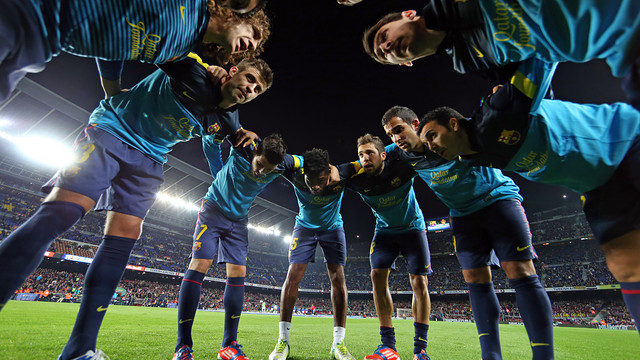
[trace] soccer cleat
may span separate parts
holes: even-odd
[[[101,350],[96,350],[95,352],[91,350],[90,350],[85,353],[85,354],[75,358],[74,358],[70,360],[109,360],[109,357]],[[59,360],[61,356],[59,356],[58,359]]]
[[[289,354],[290,348],[290,347],[286,340],[282,339],[279,339],[279,340],[271,354],[269,356],[269,360],[286,360]]]
[[[364,360],[401,360],[396,350],[381,344],[372,355],[368,355],[364,357]]]
[[[331,358],[337,360],[355,360],[355,359],[349,352],[344,344],[344,342],[341,342],[332,347],[331,351],[330,352]]]
[[[235,340],[230,345],[224,348],[220,349],[216,359],[221,360],[250,360],[244,353],[241,349],[242,345],[238,344]]]
[[[422,349],[420,353],[416,354],[413,355],[413,360],[430,360],[430,357],[426,354],[426,350],[424,349]]]
[[[193,360],[193,353],[192,349],[188,346],[186,345],[182,345],[184,346],[180,347],[173,357],[172,360]]]

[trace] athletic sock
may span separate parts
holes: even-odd
[[[136,239],[105,235],[101,244],[85,276],[82,300],[73,330],[59,360],[73,359],[84,354],[89,350],[95,350],[97,337],[101,324],[116,288],[121,279],[128,261],[130,253],[135,243]]]
[[[537,275],[533,275],[519,279],[510,279],[509,281],[516,293],[516,300],[520,314],[528,334],[533,355],[533,360],[554,358],[553,329],[552,310],[550,300],[541,283]]]
[[[334,326],[333,331],[333,342],[332,347],[337,345],[338,344],[343,342],[346,334],[346,329],[343,327],[338,326]]]
[[[640,334],[640,282],[620,282],[621,290],[623,298],[630,313],[635,322],[636,328]]]
[[[226,284],[223,301],[225,312],[224,333],[222,346],[223,348],[229,346],[233,341],[237,341],[237,332],[241,313],[243,309],[244,297],[244,277],[229,277]]]
[[[42,204],[30,218],[0,243],[0,310],[13,294],[37,268],[43,259],[43,255],[53,240],[70,228],[84,215],[83,207],[75,203],[59,201],[53,201]]]
[[[279,340],[284,339],[289,345],[290,343],[290,336],[291,322],[287,322],[281,321],[279,323]]]
[[[475,319],[483,360],[495,360],[502,359],[498,326],[500,311],[500,306],[492,283],[467,283],[469,290],[469,295],[472,311]]]
[[[414,339],[414,354],[419,354],[422,350],[427,348],[427,336],[429,325],[424,323],[414,322],[414,334],[415,332]]]
[[[380,333],[382,345],[393,349],[396,350],[395,343],[396,345],[395,332],[393,327],[385,327],[381,326],[380,329]]]
[[[180,289],[178,307],[178,337],[175,351],[177,352],[184,344],[193,348],[193,342],[191,332],[201,293],[202,284],[205,274],[194,270],[187,270],[183,278]]]

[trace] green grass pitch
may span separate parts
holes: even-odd
[[[79,304],[10,301],[0,313],[0,359],[55,359],[65,344],[71,331]],[[113,360],[123,359],[148,360],[171,359],[175,345],[177,309],[110,306],[98,338],[98,346]],[[640,359],[640,337],[636,331],[603,330],[580,328],[554,328],[556,358],[565,360],[610,359]],[[474,323],[432,322],[430,327],[428,353],[433,360],[481,359]],[[332,338],[332,318],[294,317],[292,327],[291,360],[314,359],[328,359]],[[279,316],[244,314],[240,323],[239,340],[248,356],[253,360],[267,359],[277,340]],[[222,313],[199,311],[194,322],[194,355],[197,360],[215,359],[221,342],[224,318]],[[347,319],[346,345],[357,360],[372,352],[379,345],[378,324],[377,319]],[[501,325],[500,329],[503,355],[504,359],[531,359],[531,353],[524,326]],[[411,359],[413,347],[413,328],[411,320],[394,320],[398,350],[402,359]]]

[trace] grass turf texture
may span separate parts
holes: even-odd
[[[62,349],[71,331],[79,304],[10,301],[0,313],[0,358],[5,359],[55,359]],[[112,360],[125,359],[150,360],[171,359],[176,341],[177,309],[110,306],[98,338],[98,348],[103,350]],[[603,330],[583,328],[560,328],[554,328],[556,358],[565,360],[576,359],[640,359],[640,339],[636,331]],[[475,326],[471,323],[432,322],[430,327],[428,353],[433,360],[480,359],[480,353]],[[314,359],[328,359],[332,338],[332,318],[294,317],[292,327],[291,360]],[[278,316],[244,314],[240,322],[239,340],[248,356],[253,360],[266,359],[275,345],[278,334]],[[193,330],[195,359],[215,359],[221,342],[224,317],[223,313],[198,311]],[[370,353],[379,345],[378,319],[348,319],[346,343],[351,353],[359,360]],[[503,359],[531,359],[531,353],[524,326],[500,325]],[[394,320],[398,351],[402,359],[411,359],[413,348],[413,323],[409,320]]]

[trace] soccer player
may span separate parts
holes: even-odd
[[[611,105],[581,105],[557,100],[543,100],[539,107],[530,113],[526,104],[531,102],[530,95],[509,82],[484,101],[482,110],[471,118],[466,118],[453,109],[444,107],[433,110],[424,116],[418,128],[421,139],[430,149],[448,159],[461,157],[468,162],[513,171],[529,180],[563,186],[583,194],[584,213],[605,254],[608,268],[620,284],[623,297],[637,325],[640,318],[640,223],[640,178],[637,173],[640,168],[640,113],[627,104],[618,103]]]
[[[322,248],[331,285],[331,299],[333,306],[334,330],[333,342],[330,353],[331,357],[338,360],[350,360],[354,358],[348,351],[344,343],[347,308],[347,291],[344,272],[347,254],[346,241],[340,209],[345,185],[341,182],[326,186],[330,176],[329,153],[325,150],[314,148],[303,153],[303,167],[294,173],[284,174],[293,185],[299,208],[289,250],[289,267],[286,279],[281,290],[280,307],[279,338],[274,350],[269,356],[269,360],[286,360],[290,351],[290,333],[293,309],[298,295],[298,287],[304,275],[309,262],[314,262],[315,252],[318,245]]]
[[[99,328],[116,287],[124,271],[131,251],[140,234],[143,220],[154,201],[163,179],[162,165],[166,160],[166,155],[176,143],[200,136],[213,137],[239,133],[238,143],[251,142],[238,122],[236,105],[250,101],[267,89],[273,80],[269,66],[261,60],[243,61],[215,86],[207,77],[207,66],[196,57],[190,57],[182,61],[161,65],[163,71],[157,70],[128,91],[102,101],[91,115],[88,126],[78,137],[74,146],[76,160],[70,165],[60,170],[42,189],[49,194],[36,212],[0,244],[0,308],[7,302],[11,295],[38,266],[42,260],[42,255],[53,240],[75,224],[92,208],[108,211],[103,240],[86,274],[82,302],[72,334],[59,359],[103,359],[103,353],[95,348]]]
[[[552,311],[550,301],[536,273],[532,260],[538,258],[532,246],[531,235],[528,222],[521,204],[522,198],[516,185],[511,179],[503,175],[500,170],[470,165],[457,160],[434,166],[429,157],[430,150],[421,142],[416,131],[419,121],[416,114],[408,108],[398,106],[390,108],[383,116],[382,123],[385,131],[395,144],[404,151],[403,160],[410,163],[418,174],[449,209],[454,239],[454,250],[461,265],[464,279],[468,286],[470,301],[478,333],[483,359],[502,359],[498,328],[500,307],[492,282],[490,266],[497,265],[496,256],[516,293],[516,301],[528,334],[534,359],[553,359]]]
[[[156,64],[182,59],[200,43],[216,43],[229,53],[257,55],[269,34],[269,21],[262,9],[246,17],[241,17],[211,1],[203,0],[180,2],[169,0],[152,1],[148,0],[121,0],[109,1],[87,0],[38,0],[30,1],[8,0],[3,3],[3,10],[0,14],[0,31],[2,35],[0,43],[0,104],[6,99],[15,87],[18,81],[28,73],[42,71],[48,61],[62,51],[82,56],[94,57],[106,60],[135,60]],[[105,91],[109,93],[107,86],[119,85],[121,66],[111,80],[116,83],[106,84]],[[234,0],[224,1],[235,4]]]
[[[246,273],[246,260],[248,245],[248,212],[256,196],[272,181],[286,171],[294,171],[300,168],[302,160],[298,156],[286,154],[286,147],[281,136],[276,133],[264,138],[253,150],[246,148],[232,148],[226,163],[222,166],[220,143],[211,138],[203,139],[203,146],[214,180],[205,196],[198,218],[193,238],[193,247],[190,264],[181,284],[178,307],[178,337],[173,360],[193,359],[193,343],[191,331],[200,297],[202,282],[216,255],[218,263],[225,263],[227,279],[223,300],[225,312],[224,333],[222,345],[217,357],[221,360],[248,360],[237,341],[237,333],[244,301],[244,280]]]
[[[640,39],[640,2],[633,0],[602,1],[598,0],[540,0],[536,1],[514,0],[474,1],[430,0],[420,14],[413,10],[389,14],[364,32],[363,43],[366,52],[375,60],[384,64],[412,65],[412,61],[429,55],[446,53],[452,57],[455,70],[461,73],[493,71],[504,65],[535,57],[551,62],[559,61],[582,62],[594,59],[606,59],[615,77],[630,76],[625,80],[638,81],[637,77],[631,78],[638,70],[638,64],[634,65],[640,54],[637,44]]]
[[[355,175],[347,178],[347,187],[357,192],[372,211],[376,219],[376,227],[370,250],[371,276],[373,287],[374,303],[380,326],[381,345],[370,355],[365,356],[365,359],[392,360],[400,359],[395,346],[396,340],[392,321],[393,303],[389,289],[388,278],[391,269],[395,269],[395,260],[401,253],[407,262],[410,281],[413,292],[412,310],[415,318],[414,327],[414,360],[429,360],[426,352],[430,310],[430,303],[427,274],[431,273],[429,248],[426,233],[426,225],[412,186],[416,175],[410,164],[399,160],[399,156],[402,151],[398,149],[387,153],[381,138],[367,134],[357,140],[358,161],[350,164],[356,171]]]

